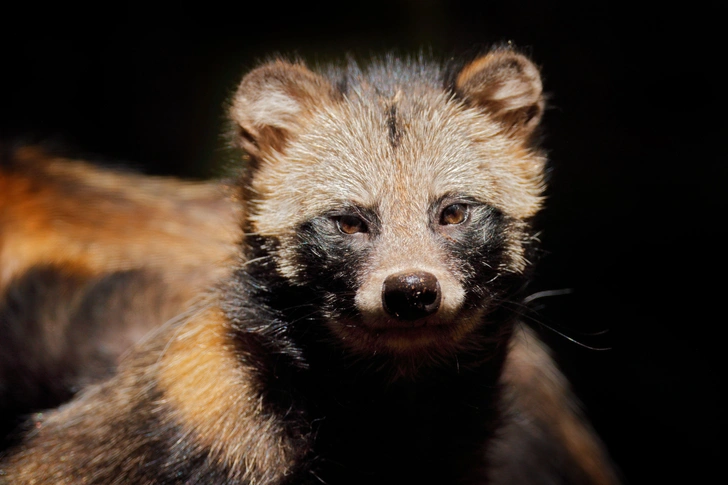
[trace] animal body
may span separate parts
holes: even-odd
[[[539,70],[526,57],[509,49],[495,49],[466,63],[444,66],[431,60],[388,57],[363,68],[354,63],[313,71],[301,63],[275,59],[246,74],[230,106],[236,141],[247,154],[236,197],[241,235],[231,260],[224,255],[228,239],[220,237],[221,251],[190,267],[200,268],[213,259],[214,276],[190,284],[201,292],[197,302],[145,339],[122,360],[115,375],[85,389],[67,405],[29,420],[29,429],[0,465],[0,478],[12,483],[222,483],[226,484],[503,483],[617,483],[609,460],[543,345],[519,321],[522,294],[529,279],[535,243],[531,220],[541,208],[545,158],[534,137],[544,106]],[[165,260],[194,258],[196,251],[185,249]],[[144,251],[130,258],[144,269],[149,259]],[[163,280],[145,286],[174,288],[178,282]],[[165,263],[157,274],[173,274],[176,266]],[[11,281],[24,273],[15,269]]]
[[[53,157],[39,148],[5,145],[0,157],[0,444],[27,413],[57,406],[88,385],[112,374],[122,354],[146,333],[183,311],[189,301],[201,290],[221,277],[240,237],[236,228],[238,208],[230,201],[222,186],[135,175],[96,167],[84,162]]]

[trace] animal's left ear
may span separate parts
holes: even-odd
[[[455,93],[469,104],[479,108],[501,123],[512,133],[524,137],[529,136],[540,121],[544,108],[544,101],[541,78],[538,69],[528,58],[509,49],[497,49],[475,59],[463,67],[456,76],[454,86]]]

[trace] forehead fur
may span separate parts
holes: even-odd
[[[444,72],[437,64],[421,61],[401,61],[390,58],[373,64],[364,71],[353,63],[341,70],[328,70],[326,77],[332,85],[338,86],[344,96],[320,99],[300,124],[297,135],[283,150],[270,152],[259,161],[259,167],[252,180],[253,195],[251,221],[256,232],[266,235],[274,235],[322,213],[350,203],[376,208],[385,213],[412,208],[425,215],[429,204],[446,194],[468,196],[493,205],[513,217],[521,219],[531,216],[540,208],[543,156],[527,148],[526,141],[510,135],[487,112],[468,106],[443,87]]]

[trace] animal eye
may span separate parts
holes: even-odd
[[[366,224],[363,220],[358,217],[349,215],[344,215],[336,218],[337,225],[340,231],[345,234],[350,235],[358,233],[364,233],[368,232],[368,228]]]
[[[454,225],[463,223],[467,219],[468,213],[468,205],[458,203],[447,206],[442,212],[440,218],[440,225]]]

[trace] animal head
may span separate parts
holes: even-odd
[[[405,60],[388,57],[361,69],[356,63],[316,73],[301,63],[275,60],[257,68],[244,77],[230,108],[240,144],[250,156],[249,171],[245,177],[246,231],[261,241],[259,253],[273,260],[276,276],[296,288],[314,293],[318,315],[336,341],[357,354],[383,353],[393,355],[435,354],[471,345],[476,331],[513,291],[522,285],[529,262],[527,249],[533,239],[528,222],[542,206],[544,156],[533,146],[533,134],[545,106],[538,69],[524,56],[509,49],[495,49],[456,69],[421,59]]]

